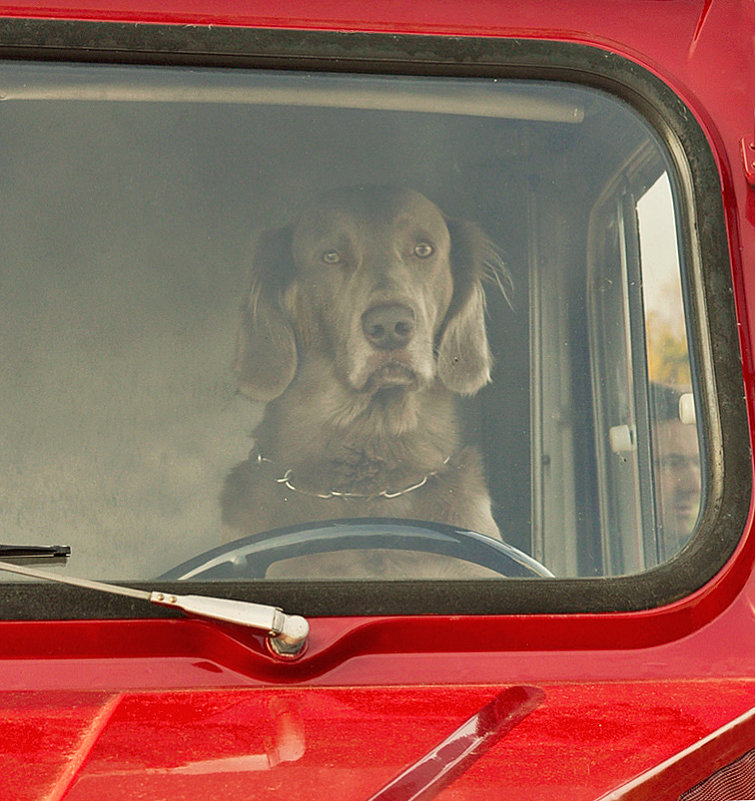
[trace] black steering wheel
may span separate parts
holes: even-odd
[[[422,521],[387,518],[360,518],[320,521],[281,528],[241,538],[198,555],[158,577],[162,580],[244,580],[264,578],[267,570],[273,563],[286,559],[347,550],[384,549],[430,553],[451,557],[486,568],[504,577],[517,578],[553,577],[552,573],[539,562],[511,545],[481,534],[449,525]]]

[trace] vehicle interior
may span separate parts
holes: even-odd
[[[70,572],[113,580],[146,580],[222,544],[219,498],[226,474],[249,454],[263,406],[239,394],[232,361],[254,237],[295,221],[302,208],[328,189],[368,185],[411,187],[431,200],[450,218],[474,221],[496,243],[511,281],[486,286],[487,330],[495,365],[490,383],[471,397],[459,398],[465,441],[478,446],[502,539],[559,577],[619,576],[639,573],[678,556],[693,536],[706,493],[705,439],[694,414],[699,394],[689,331],[690,259],[684,237],[683,174],[660,135],[628,102],[601,89],[551,80],[311,73],[313,72],[2,63],[2,194],[3,286],[0,425],[6,468],[0,477],[0,518],[6,543],[61,542],[71,546]]]

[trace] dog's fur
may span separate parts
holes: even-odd
[[[455,395],[472,395],[490,380],[491,359],[485,328],[484,278],[496,277],[501,288],[503,271],[493,246],[474,224],[446,218],[434,204],[416,191],[383,187],[359,187],[327,193],[305,210],[295,225],[261,235],[252,258],[252,285],[243,308],[235,365],[240,390],[251,399],[267,403],[250,458],[230,471],[221,497],[223,520],[236,536],[307,521],[365,516],[420,519],[450,523],[499,538],[478,450],[461,445],[455,408]],[[372,558],[371,565],[356,568],[381,572],[393,568]],[[336,567],[336,574],[350,573],[358,553],[348,553],[349,567]],[[361,496],[319,498],[333,491]],[[426,478],[423,487],[400,493]],[[381,491],[400,494],[390,499],[380,495]],[[275,481],[287,474],[289,485]]]

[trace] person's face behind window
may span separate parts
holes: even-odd
[[[700,504],[701,482],[699,448],[696,427],[690,424],[685,424],[678,420],[668,420],[660,423],[657,430],[657,460],[661,524],[668,549],[680,549],[689,538],[697,520]]]

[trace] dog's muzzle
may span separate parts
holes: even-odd
[[[399,303],[387,303],[373,306],[362,315],[362,330],[369,344],[380,350],[397,350],[406,347],[413,337],[415,326],[415,318],[414,311],[409,307]]]
[[[417,376],[414,361],[408,350],[415,333],[415,313],[409,306],[396,302],[389,302],[374,305],[363,314],[361,319],[363,335],[371,350],[367,363],[371,372],[364,389],[371,391],[393,387],[417,388]]]

